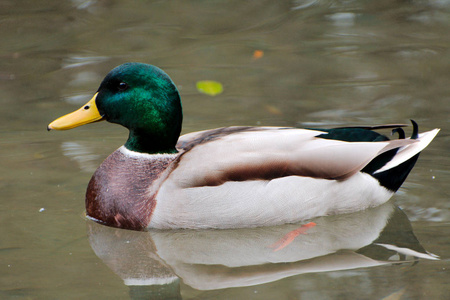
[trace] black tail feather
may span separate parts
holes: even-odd
[[[411,119],[412,120],[410,120],[413,126],[413,132],[411,136],[411,139],[417,139],[418,137],[419,130],[418,125],[415,121]]]
[[[399,139],[405,139],[405,133],[403,129],[401,128],[396,128],[392,130],[391,135],[395,135],[393,134],[398,133],[399,135]]]
[[[388,189],[393,191],[397,191],[406,179],[410,172],[414,166],[420,154],[420,152],[410,159],[395,167],[379,173],[375,173],[369,174],[378,180],[380,184]]]

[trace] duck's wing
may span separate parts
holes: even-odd
[[[214,129],[194,132],[182,135],[179,139],[176,146],[177,150],[185,151],[189,150],[198,144],[202,144],[210,141],[219,139],[222,137],[238,133],[247,132],[251,132],[268,130],[285,129],[281,127],[263,127],[241,126],[233,126],[231,127],[225,127]]]
[[[415,140],[408,139],[374,142],[347,142],[338,140],[319,138],[324,132],[319,130],[267,127],[229,127],[189,134],[181,137],[177,146],[182,152],[170,177],[182,187],[218,186],[228,181],[263,180],[269,180],[292,175],[319,178],[341,180],[348,178],[359,171],[378,155],[387,151],[414,143]]]

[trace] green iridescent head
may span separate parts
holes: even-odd
[[[104,78],[95,96],[84,106],[74,113],[62,117],[49,124],[48,129],[70,129],[85,124],[101,120],[105,120],[125,126],[130,132],[125,147],[133,151],[148,153],[172,153],[176,152],[175,146],[180,134],[182,121],[182,107],[178,91],[174,83],[164,71],[154,66],[141,63],[126,63],[115,68]]]

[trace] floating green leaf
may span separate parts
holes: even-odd
[[[198,81],[196,84],[197,89],[199,92],[213,96],[214,96],[223,92],[223,88],[222,84],[216,81],[206,80],[202,81]]]

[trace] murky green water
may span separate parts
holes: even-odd
[[[384,299],[443,299],[448,297],[450,280],[448,258],[450,254],[449,172],[450,36],[450,1],[112,1],[108,0],[24,1],[2,0],[0,4],[0,119],[0,233],[0,298],[7,299],[239,299]],[[124,142],[126,130],[104,122],[65,132],[45,132],[46,125],[53,119],[78,107],[90,98],[107,72],[113,67],[127,61],[140,61],[157,65],[167,71],[179,87],[184,105],[184,132],[230,125],[271,125],[294,126],[404,123],[413,117],[425,131],[439,126],[443,130],[421,156],[415,168],[391,202],[376,209],[351,215],[317,219],[317,227],[278,252],[268,247],[292,229],[293,225],[247,230],[200,232],[133,232],[108,228],[86,221],[84,217],[84,192],[91,174],[105,157]],[[214,97],[200,94],[194,85],[198,80],[216,80],[224,85],[224,93]],[[401,245],[400,254],[387,246],[396,242]],[[440,256],[440,261],[424,254],[425,250]],[[258,49],[263,55],[253,56]]]

